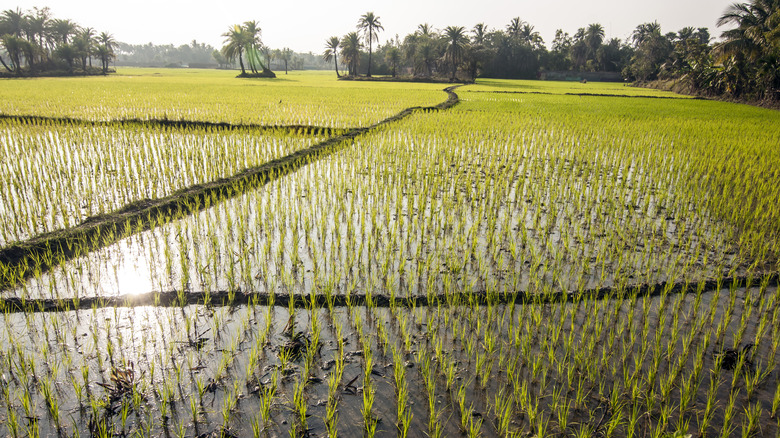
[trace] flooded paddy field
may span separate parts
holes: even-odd
[[[408,109],[376,126],[358,119],[347,133],[311,123],[308,129],[216,128],[164,126],[1,122],[0,149],[18,153],[2,178],[20,181],[2,188],[0,260],[0,379],[0,433],[12,436],[556,436],[778,436],[780,402],[778,261],[780,220],[776,114],[766,110],[698,100],[594,86],[585,94],[558,83],[546,92],[528,91],[535,84],[494,81],[441,91],[418,109],[419,97],[408,98]],[[143,210],[163,197],[183,206]],[[236,178],[252,169],[266,169],[250,184]],[[105,218],[133,211],[126,223]],[[72,236],[56,242],[48,233]]]

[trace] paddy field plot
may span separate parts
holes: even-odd
[[[779,432],[780,294],[777,289],[780,116],[775,112],[738,105],[688,99],[650,99],[609,85],[588,84],[601,91],[590,96],[564,94],[580,84],[496,81],[457,88],[461,103],[449,109],[419,111],[344,141],[343,146],[261,186],[211,197],[209,206],[183,218],[149,217],[153,225],[85,255],[64,260],[3,290],[0,369],[7,379],[0,407],[6,434],[115,434],[195,436],[205,433],[242,436],[672,436],[676,433],[710,436],[776,436]],[[190,129],[118,130],[78,127],[82,145],[97,143],[104,135],[130,136],[158,151],[176,151],[167,144],[192,144],[187,153],[174,152],[142,181],[162,175],[160,194],[250,165],[250,157],[261,162],[321,140],[319,136]],[[3,129],[36,146],[73,128],[46,124],[29,128],[8,122]],[[67,164],[87,160],[84,148],[57,156],[69,141],[40,149],[59,172],[79,172]],[[165,173],[168,162],[184,163],[186,182]],[[534,86],[549,94],[493,93]],[[437,85],[425,107],[447,98]],[[102,148],[115,169],[124,155]],[[136,168],[122,170],[120,181],[135,181]],[[198,157],[214,169],[186,163]],[[367,91],[385,84],[360,83]],[[149,293],[140,305],[131,297]],[[239,144],[223,154],[222,144]],[[357,112],[353,121],[373,118]],[[188,293],[199,303],[186,305]]]
[[[441,101],[441,86],[433,84],[366,83],[358,81],[337,81],[332,72],[292,72],[274,79],[235,79],[236,71],[120,68],[116,75],[91,78],[44,78],[0,82],[0,92],[4,96],[0,105],[0,114],[24,115],[106,121],[124,119],[157,120],[178,120],[266,125],[298,125],[346,128],[370,125],[391,116],[408,107],[435,105]]]
[[[0,193],[0,246],[78,224],[88,217],[111,212],[138,200],[160,198],[187,187],[230,176],[240,171],[283,157],[321,141],[323,137],[282,130],[259,131],[249,128],[232,130],[199,127],[183,129],[143,125],[114,126],[110,125],[84,126],[46,122],[35,124],[10,120],[0,120],[0,150],[3,155],[0,178],[4,183]]]

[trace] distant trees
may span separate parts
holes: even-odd
[[[649,80],[659,79],[671,81],[690,92],[748,100],[780,101],[780,0],[753,0],[748,3],[735,3],[728,7],[717,22],[718,26],[733,26],[721,33],[721,40],[712,44],[709,29],[688,27],[664,35],[658,22],[640,24],[630,36],[634,52],[629,63],[623,71],[628,79]]]
[[[149,66],[154,67],[178,67],[187,66],[208,67],[216,64],[221,68],[227,68],[232,65],[219,50],[208,44],[193,40],[188,44],[184,44],[177,46],[170,44],[132,44],[117,42],[115,49],[117,65]]]
[[[81,73],[85,74],[90,72],[86,66],[94,58],[101,59],[103,74],[108,73],[110,61],[115,58],[116,42],[110,34],[103,32],[104,38],[98,39],[93,28],[83,28],[71,20],[52,18],[49,8],[34,8],[30,11],[24,12],[18,8],[5,10],[0,16],[0,62],[7,73],[16,75],[39,74],[48,74],[52,72],[65,70],[69,73],[76,73],[76,59],[80,60]]]
[[[358,27],[364,36],[349,34],[339,40],[340,54],[351,76],[363,73],[369,76],[377,69],[382,74],[396,75],[400,71],[420,77],[441,76],[455,81],[458,77],[471,80],[480,75],[507,78],[535,78],[543,69],[597,71],[604,69],[615,72],[621,70],[630,57],[625,52],[626,45],[617,40],[611,40],[605,43],[604,27],[596,23],[580,30],[574,40],[561,31],[553,44],[553,52],[548,51],[541,36],[531,24],[518,17],[512,18],[503,30],[491,30],[483,23],[478,23],[470,32],[461,26],[449,26],[439,31],[427,23],[420,24],[414,32],[402,38],[398,37],[383,45],[379,45],[376,32],[368,32],[372,28],[381,29],[378,18],[370,12],[360,17]],[[333,49],[326,43],[325,58],[331,60]],[[364,58],[360,52],[364,46],[368,46],[368,56]],[[361,67],[365,62],[369,61],[364,71]],[[374,53],[384,56],[374,57]]]

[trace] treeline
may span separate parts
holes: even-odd
[[[215,48],[210,45],[193,40],[190,44],[175,46],[173,44],[157,45],[151,43],[135,45],[121,42],[117,44],[116,65],[155,67],[216,67],[218,62],[214,56]]]
[[[607,72],[627,81],[667,80],[676,82],[692,93],[752,100],[780,100],[780,0],[753,0],[749,3],[735,3],[724,11],[717,24],[728,27],[716,42],[707,28],[686,27],[676,32],[664,33],[657,22],[639,24],[626,41],[615,38],[606,39],[603,26],[595,22],[578,30],[572,35],[559,29],[549,48],[533,25],[515,17],[502,29],[491,29],[480,23],[469,29],[459,26],[449,26],[441,31],[423,23],[412,33],[402,38],[396,36],[383,45],[377,45],[378,33],[384,30],[379,17],[370,12],[360,17],[355,31],[340,37],[334,36],[326,40],[322,59],[333,63],[337,75],[357,76],[374,74],[448,78],[452,80],[472,80],[479,77],[534,79],[550,72]]]
[[[98,34],[93,28],[81,26],[69,19],[52,18],[49,8],[35,8],[25,12],[18,8],[3,11],[0,17],[0,45],[3,49],[0,53],[0,61],[7,74],[19,76],[49,74],[83,74],[108,73],[111,60],[115,57],[116,42],[111,34],[104,32]],[[93,67],[93,60],[100,61],[100,68]]]
[[[172,44],[158,45],[150,43],[137,45],[117,42],[115,65],[122,66],[156,67],[179,68],[183,67],[198,68],[219,68],[228,69],[239,68],[238,60],[228,60],[221,51],[208,44],[198,42],[194,40],[189,44],[176,46]],[[269,69],[284,70],[286,61],[289,70],[299,70],[326,69],[331,68],[319,55],[312,53],[298,53],[281,49],[272,50],[264,49],[270,58]]]

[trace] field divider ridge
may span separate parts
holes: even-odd
[[[447,100],[434,106],[426,107],[411,107],[369,126],[353,129],[291,154],[242,171],[231,176],[181,189],[163,198],[138,200],[112,212],[87,218],[80,225],[47,233],[0,248],[0,290],[5,290],[34,275],[38,275],[68,260],[81,256],[130,236],[205,209],[294,172],[307,165],[346,147],[357,138],[387,124],[399,121],[417,112],[446,110],[460,102],[454,90],[461,85],[455,85],[444,89],[448,96]]]
[[[291,303],[295,308],[309,308],[315,304],[319,307],[349,307],[354,306],[397,307],[457,306],[479,304],[521,304],[539,305],[565,302],[570,303],[586,300],[623,300],[641,297],[656,297],[665,294],[684,294],[701,293],[735,287],[746,288],[765,286],[777,287],[779,277],[777,273],[762,275],[746,275],[698,281],[683,281],[598,288],[575,292],[557,291],[542,293],[524,291],[491,293],[479,291],[424,295],[409,297],[394,297],[384,294],[352,293],[348,294],[336,293],[295,294],[283,293],[244,293],[240,291],[189,292],[177,291],[153,292],[103,297],[88,297],[49,299],[0,298],[0,313],[38,312],[57,312],[105,308],[154,306],[159,307],[181,307],[191,305],[203,305],[211,307],[254,305],[289,307]]]
[[[639,95],[619,94],[597,93],[573,93],[575,92],[558,93],[535,91],[501,91],[479,90],[468,90],[468,93],[506,94],[531,95],[565,96],[594,97],[611,97],[618,98],[641,99],[681,100],[710,100],[705,97],[699,96],[688,97],[668,96]]]
[[[83,127],[144,127],[148,128],[161,127],[177,129],[209,129],[229,131],[242,130],[247,130],[263,132],[283,132],[306,136],[326,135],[331,136],[343,135],[356,128],[340,128],[321,126],[294,124],[287,125],[281,124],[264,125],[260,124],[250,124],[185,120],[161,119],[124,119],[97,121],[67,117],[55,117],[28,115],[0,114],[0,121],[5,120],[27,125],[71,125]]]

